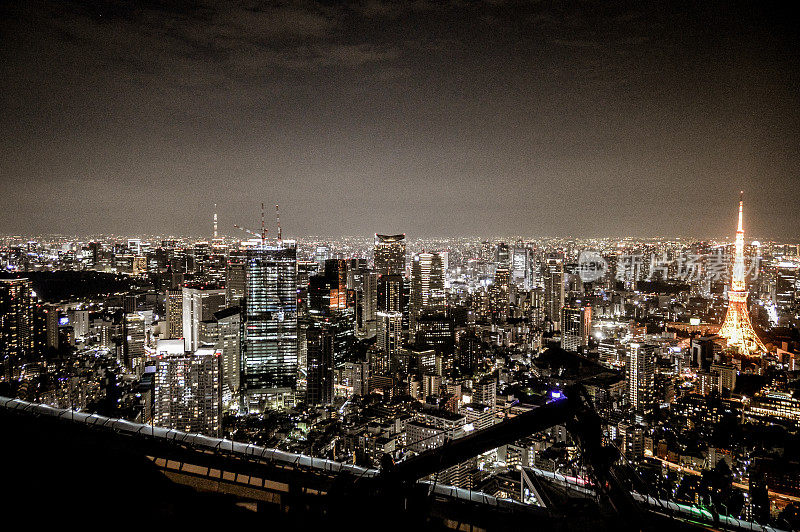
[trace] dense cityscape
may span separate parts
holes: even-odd
[[[800,529],[800,86],[800,19],[791,2],[764,0],[339,0],[29,0],[0,3],[0,474],[3,515],[43,529],[178,526],[187,529],[434,531],[788,532]]]
[[[658,497],[754,523],[796,526],[800,507],[800,333],[800,244],[745,240],[741,200],[738,230],[731,241],[413,239],[403,234],[332,240],[283,238],[278,215],[277,237],[242,229],[243,239],[219,233],[217,215],[209,216],[209,239],[96,237],[91,239],[3,237],[0,252],[0,320],[2,335],[2,396],[187,432],[204,434],[367,467],[379,467],[387,455],[398,462],[558,400],[575,383],[584,386],[602,420],[602,435],[651,486]],[[589,477],[575,441],[562,424],[488,451],[435,474],[436,482],[535,505],[540,503],[519,474],[530,469],[579,480]]]

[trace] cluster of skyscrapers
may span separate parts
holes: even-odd
[[[748,424],[800,422],[800,401],[788,385],[799,368],[800,343],[790,330],[800,322],[800,249],[797,245],[744,243],[741,203],[736,243],[551,240],[541,241],[407,240],[405,234],[376,235],[367,241],[308,241],[215,238],[197,243],[163,238],[159,246],[142,239],[68,246],[53,255],[33,241],[0,249],[0,264],[18,276],[0,281],[0,336],[4,382],[14,382],[20,393],[63,405],[94,408],[104,394],[129,407],[141,422],[218,436],[236,429],[222,424],[225,412],[243,418],[289,410],[303,418],[303,426],[340,420],[340,429],[325,431],[325,452],[336,459],[377,464],[385,453],[398,459],[439,446],[547,402],[576,381],[585,385],[605,419],[604,433],[634,463],[652,459],[685,468],[694,457],[686,451],[696,425],[717,422],[708,398],[719,397]],[[550,448],[567,442],[563,426],[442,471],[438,481],[462,487],[482,486],[504,467],[559,468]],[[106,281],[147,280],[148,286],[47,305],[33,293],[34,272],[51,269],[102,272]],[[725,250],[732,250],[731,276],[715,279],[712,264]],[[669,438],[652,420],[660,415],[693,421],[670,429]],[[769,265],[759,279],[743,265],[758,259]],[[696,276],[685,275],[687,256],[699,256]],[[121,380],[95,360],[116,360]],[[303,450],[303,435],[285,437],[292,449]],[[738,389],[755,375],[761,384],[745,394]],[[704,444],[714,463],[724,450]],[[133,381],[129,394],[112,392]],[[40,260],[57,261],[58,267],[40,265]]]

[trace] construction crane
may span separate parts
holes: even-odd
[[[234,224],[234,228],[238,229],[254,236],[260,239],[261,244],[262,248],[266,243],[267,231],[265,223],[264,203],[261,203],[261,233],[256,232],[245,228],[241,226]]]

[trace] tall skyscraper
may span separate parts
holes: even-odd
[[[332,311],[339,311],[347,308],[347,281],[348,261],[340,259],[330,259],[325,262],[324,274],[326,278],[330,280],[331,285],[330,298],[330,307]]]
[[[323,274],[309,277],[308,293],[309,307],[312,313],[328,316],[347,308],[347,261],[338,259],[329,259],[325,261]]]
[[[306,398],[308,405],[329,405],[333,400],[333,334],[328,326],[310,326],[306,331],[307,353],[307,387]]]
[[[549,255],[546,260],[544,267],[544,281],[545,289],[544,298],[546,318],[552,321],[555,329],[560,330],[561,309],[563,308],[565,299],[564,278],[564,264],[563,257],[559,255]]]
[[[591,329],[591,323],[592,309],[588,306],[583,306],[579,307],[564,307],[562,310],[562,316],[561,320],[562,328],[562,345],[563,349],[571,351],[578,351],[579,348],[587,346]]]
[[[126,313],[123,322],[123,334],[124,340],[123,347],[124,361],[126,366],[133,371],[140,375],[144,368],[145,346],[146,339],[145,332],[145,317],[139,313],[133,313]]]
[[[246,275],[246,252],[239,250],[232,250],[229,254],[226,267],[226,280],[225,284],[226,296],[226,306],[240,306],[241,299],[245,297]]]
[[[293,403],[297,377],[298,344],[296,248],[293,243],[285,240],[281,246],[264,246],[248,250],[247,256],[242,353],[242,374],[241,387],[244,408],[248,411],[261,411],[265,406],[272,405],[279,407]]]
[[[511,275],[508,268],[498,266],[496,270],[493,283],[489,289],[490,297],[490,305],[492,316],[495,320],[505,321],[508,317],[510,298],[509,300]]]
[[[743,213],[743,200],[740,196],[738,220],[738,226],[735,243],[735,253],[731,286],[728,292],[729,303],[726,316],[719,333],[723,337],[727,339],[728,346],[738,350],[740,354],[748,356],[758,356],[766,352],[766,348],[756,334],[751,324],[747,302],[748,294],[745,282]]]
[[[3,366],[1,378],[8,380],[18,376],[22,365],[34,355],[33,313],[34,307],[32,290],[28,279],[0,279],[0,362]]]
[[[513,249],[511,264],[511,279],[513,283],[524,290],[530,290],[533,284],[532,279],[530,250],[523,247],[517,247]]]
[[[405,275],[406,239],[405,234],[393,235],[385,235],[375,234],[374,257],[375,269],[379,275],[388,274],[394,274]]]
[[[58,349],[60,345],[59,332],[59,306],[52,304],[45,304],[43,307],[43,311],[45,315],[45,329],[46,347],[54,349]]]
[[[229,307],[216,313],[215,318],[218,325],[218,337],[216,345],[216,350],[221,353],[223,397],[223,403],[227,404],[237,397],[240,389],[241,365],[241,312],[240,307]]]
[[[200,336],[200,322],[213,320],[214,313],[225,308],[226,298],[224,289],[208,288],[203,286],[183,287],[182,291],[183,323],[182,330],[185,341],[185,351],[192,352],[201,347]]]
[[[401,346],[402,340],[402,314],[399,312],[377,312],[377,334],[376,347],[382,352],[388,355],[390,359],[397,353]]]
[[[378,276],[377,310],[387,312],[402,312],[404,307],[403,294],[403,290],[404,280],[403,276],[395,274],[391,275],[387,274]]]
[[[214,349],[203,348],[190,355],[164,355],[157,360],[154,393],[154,425],[189,432],[196,432],[211,436],[219,436],[221,427],[221,402],[220,353]]]
[[[183,338],[183,291],[180,287],[176,289],[170,289],[166,290],[165,305],[166,338],[172,339],[179,338]]]
[[[424,311],[444,311],[446,302],[444,288],[444,274],[440,254],[423,252],[413,256],[411,277],[411,328],[414,329],[416,317]]]
[[[379,278],[377,273],[373,271],[367,271],[362,278],[361,289],[359,293],[359,298],[358,313],[359,311],[357,335],[363,338],[371,338],[375,336],[377,328],[376,322],[378,307]]]
[[[511,264],[511,258],[510,249],[507,243],[503,242],[499,242],[496,248],[495,260],[497,267],[509,269]]]
[[[780,310],[785,310],[789,309],[793,306],[796,299],[796,290],[798,275],[798,265],[791,262],[783,262],[778,264],[776,273],[775,294],[774,300],[776,307]]]
[[[628,388],[628,396],[631,407],[638,412],[646,412],[653,409],[655,398],[655,369],[656,365],[655,354],[656,346],[636,343],[631,343],[627,354],[626,367],[626,372]]]

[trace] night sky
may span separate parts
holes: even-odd
[[[676,3],[645,7],[656,2],[359,2],[69,2],[7,1],[0,6],[0,233],[136,233],[210,234],[213,203],[219,203],[220,231],[239,236],[231,224],[258,227],[260,203],[280,203],[285,236],[402,233],[415,236],[642,236],[733,237],[739,189],[746,191],[746,229],[751,237],[800,240],[800,104],[798,19],[780,4],[725,2]]]

